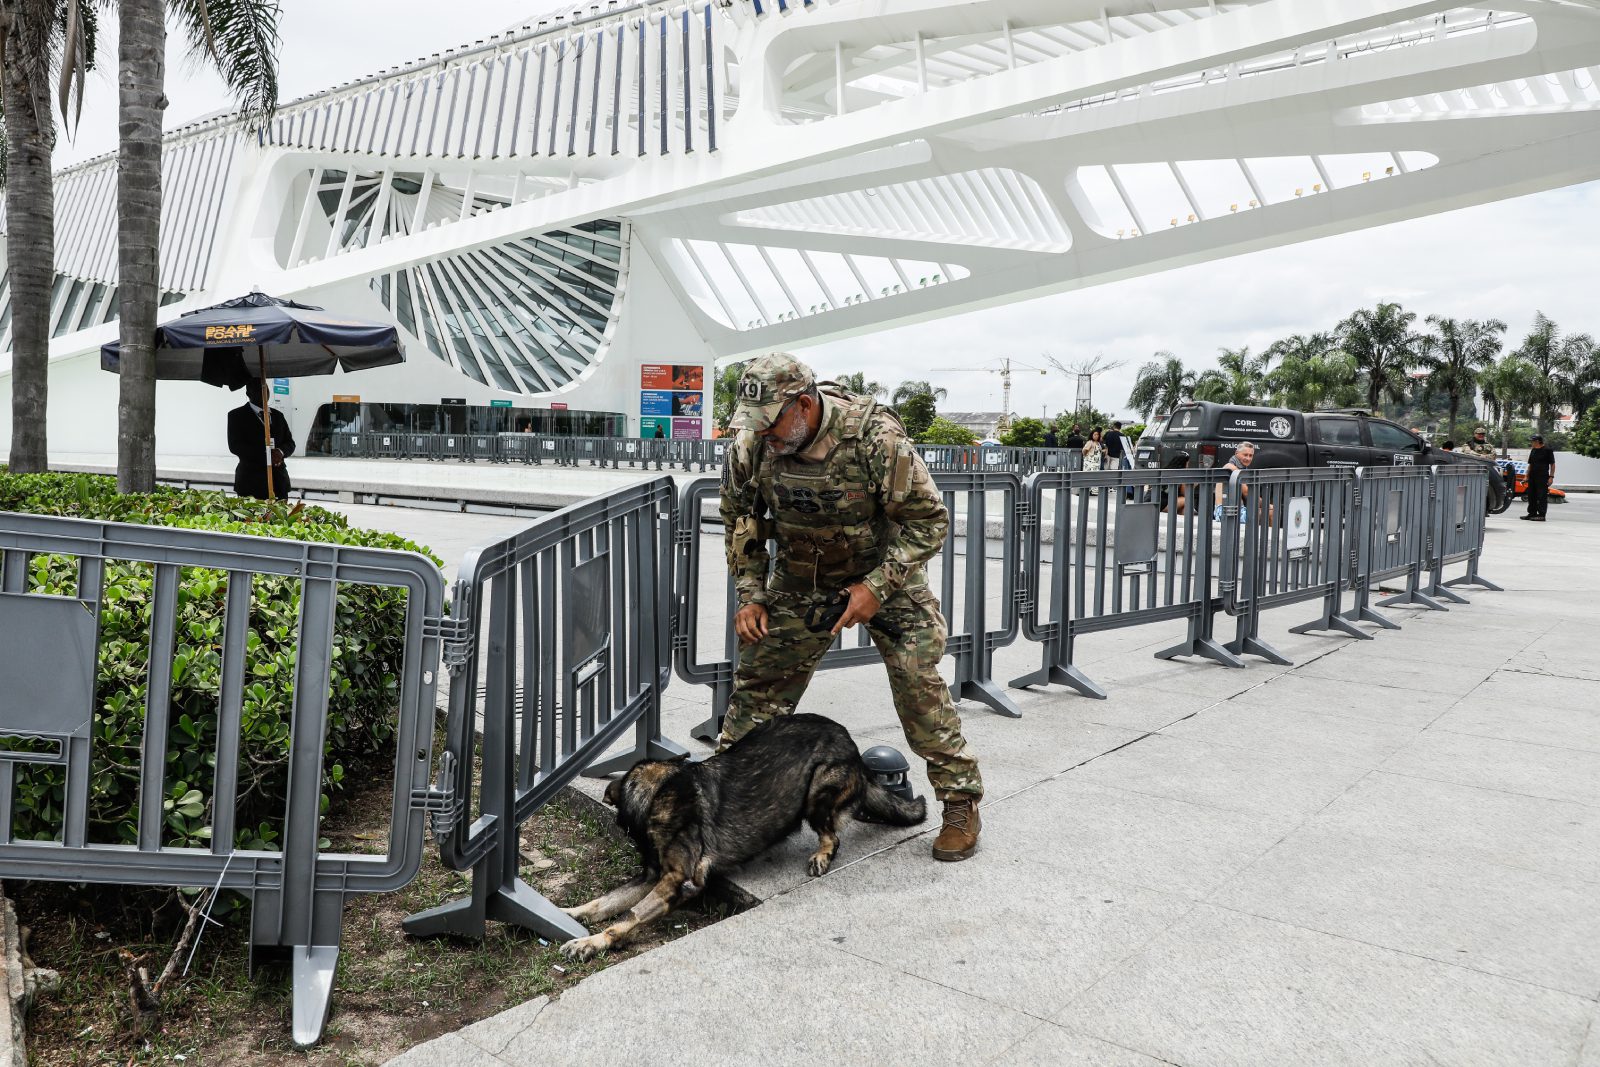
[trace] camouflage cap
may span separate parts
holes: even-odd
[[[736,407],[730,425],[733,430],[765,430],[776,420],[785,404],[814,385],[816,381],[810,368],[788,353],[771,353],[751,361],[746,367],[738,383]]]
[[[1473,432],[1476,434],[1482,434],[1487,432],[1485,427],[1480,425],[1481,426],[1477,426]]]

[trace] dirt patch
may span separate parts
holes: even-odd
[[[330,1018],[322,1046],[301,1052],[290,1042],[291,988],[287,967],[267,967],[251,981],[247,971],[246,906],[236,898],[218,904],[227,925],[209,929],[186,976],[165,992],[161,1028],[150,1034],[135,1033],[121,950],[144,956],[153,972],[165,964],[185,916],[171,894],[114,887],[7,882],[22,924],[30,928],[29,949],[38,966],[60,970],[63,987],[34,1006],[28,1022],[28,1055],[35,1066],[172,1063],[261,1067],[286,1063],[377,1066],[408,1048],[542,994],[554,996],[591,973],[716,921],[747,903],[722,895],[674,913],[626,950],[579,964],[527,931],[492,922],[483,943],[410,938],[400,928],[403,917],[469,893],[470,878],[444,868],[431,850],[413,884],[396,894],[357,897],[347,904]],[[593,801],[570,789],[524,824],[522,877],[555,904],[571,907],[631,879],[637,870],[636,852]],[[389,818],[387,789],[353,794],[323,829],[335,851],[380,852]]]

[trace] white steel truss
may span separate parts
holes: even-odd
[[[457,373],[464,389],[532,395],[583,393],[588,407],[622,407],[619,378],[592,373],[607,360],[714,359],[832,339],[1600,177],[1600,5],[1574,0],[1511,0],[1488,7],[1407,0],[670,0],[642,0],[544,21],[290,103],[261,131],[221,116],[170,135],[161,261],[163,286],[189,307],[254,286],[313,301],[361,294]],[[109,335],[116,311],[111,158],[64,171],[59,180],[55,356],[88,353]],[[7,284],[0,279],[0,344],[8,322]]]

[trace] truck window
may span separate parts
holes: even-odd
[[[1413,435],[1394,424],[1373,420],[1368,423],[1372,447],[1385,451],[1396,452],[1404,451],[1421,452],[1421,442]]]
[[[1353,418],[1318,418],[1316,424],[1319,439],[1322,443],[1331,445],[1362,446],[1362,441],[1359,421]]]

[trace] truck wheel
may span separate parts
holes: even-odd
[[[1487,514],[1494,515],[1498,515],[1503,513],[1509,509],[1513,498],[1510,493],[1503,493],[1497,506],[1492,497],[1488,501],[1486,509]]]

